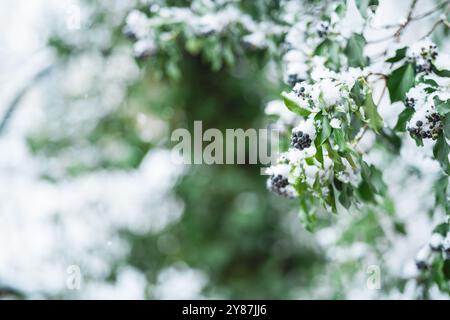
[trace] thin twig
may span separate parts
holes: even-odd
[[[381,38],[369,41],[366,43],[371,44],[386,41],[395,38],[399,41],[401,35],[404,30],[410,22],[412,18],[412,14],[416,5],[418,1],[419,0],[413,0],[410,6],[407,17],[406,18],[403,22],[397,25],[398,29],[391,35]],[[387,25],[389,26],[385,26],[385,28],[389,27],[390,28],[396,26],[394,25]]]
[[[401,25],[397,23],[395,24],[390,24],[390,25],[376,26],[371,28],[378,30],[383,29],[387,29],[385,30],[390,29],[397,28]]]
[[[377,103],[376,105],[379,106],[385,94],[387,87],[387,85],[385,81],[385,85],[384,85],[381,93]]]
[[[35,74],[30,80],[16,95],[7,108],[0,122],[0,135],[2,134],[8,123],[11,118],[19,105],[22,99],[26,94],[32,86],[36,84],[36,81],[40,79],[49,73],[53,66],[49,65],[44,68]]]
[[[422,40],[430,36],[440,24],[442,24],[448,28],[450,28],[450,23],[447,21],[443,19],[440,19],[434,23],[430,31],[421,38],[421,40]]]
[[[389,40],[392,39],[395,35],[396,37],[396,33],[377,39],[367,41],[367,44],[373,44]]]
[[[424,18],[436,12],[441,7],[445,4],[450,3],[450,1],[447,0],[439,4],[433,9],[421,14],[414,17],[412,15],[415,8],[417,4],[418,0],[413,0],[410,7],[408,14],[404,22],[400,24],[387,25],[379,27],[379,29],[390,29],[398,26],[398,30],[393,34],[382,38],[369,41],[366,43],[371,44],[386,41],[392,38],[396,38],[399,42],[401,35],[406,28],[410,22],[419,20]],[[448,27],[449,27],[450,23],[445,20],[441,19],[434,24],[432,28],[422,39],[427,37],[431,35],[434,30],[442,23]]]
[[[368,124],[364,124],[364,125],[357,134],[354,139],[352,144],[355,146],[357,145],[364,135],[368,128]]]
[[[410,22],[411,21],[413,12],[417,4],[418,0],[413,0],[410,6],[410,8],[407,16],[405,21],[402,23],[400,25],[399,29],[395,32],[394,36],[397,40],[398,42],[400,39],[400,37],[402,33],[407,26]]]
[[[411,18],[411,21],[416,21],[424,18],[432,14],[437,12],[438,9],[442,6],[446,4],[449,4],[450,2],[449,0],[446,0],[437,5],[436,7],[431,10],[416,16]]]
[[[381,79],[385,79],[383,80],[387,81],[388,76],[385,74],[377,72],[370,72],[367,76],[367,77],[372,76],[379,76],[380,78]]]
[[[415,21],[420,20],[433,14],[433,13],[437,13],[437,10],[444,5],[450,3],[450,0],[447,0],[443,1],[432,9],[428,11],[413,17],[411,17],[410,21]],[[397,23],[395,24],[386,25],[375,27],[375,29],[389,29],[398,28],[402,25]]]

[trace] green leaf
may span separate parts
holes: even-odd
[[[425,87],[424,90],[427,94],[430,94],[436,91],[438,89],[431,87]]]
[[[361,119],[357,113],[352,113],[351,116],[351,122],[347,129],[348,136],[350,140],[353,140],[360,131],[363,125],[363,123]]]
[[[351,186],[347,184],[343,184],[342,186],[342,190],[338,198],[339,202],[341,203],[344,208],[349,209],[349,208],[351,205],[351,199],[353,191],[353,190]]]
[[[377,0],[355,0],[356,5],[362,17],[366,19],[368,16],[368,10],[370,10],[374,13],[379,3],[379,1]]]
[[[365,200],[372,201],[374,200],[374,194],[386,195],[387,187],[383,180],[381,171],[376,168],[375,166],[371,165],[370,166],[362,160],[360,161],[361,169],[361,175],[363,179],[359,190],[361,195]],[[370,190],[365,190],[368,188]]]
[[[316,55],[325,57],[327,60],[327,66],[333,69],[339,69],[340,65],[340,56],[339,58],[340,47],[339,43],[332,41],[328,39],[326,39],[320,43],[315,49],[313,54]]]
[[[415,112],[415,109],[413,108],[406,108],[399,114],[397,122],[394,128],[394,131],[403,132],[407,131],[406,130],[406,125],[408,121],[410,121]]]
[[[329,57],[332,64],[332,65],[328,67],[331,67],[331,69],[335,69],[337,70],[339,69],[341,65],[339,53],[340,51],[340,47],[339,43],[335,42],[332,42],[329,52]]]
[[[446,116],[443,122],[444,122],[444,134],[447,139],[450,139],[450,115],[446,115]]]
[[[381,128],[383,128],[383,120],[379,114],[378,113],[377,108],[373,100],[372,93],[368,92],[363,107],[366,116],[368,120],[369,127],[373,129],[374,131],[378,133]]]
[[[444,136],[445,135],[440,135],[436,142],[435,146],[433,148],[433,154],[437,161],[438,160],[442,168],[446,174],[450,174],[450,169],[448,157],[450,151],[450,147],[448,145]]]
[[[450,224],[448,223],[442,223],[440,224],[434,228],[433,233],[438,233],[445,237],[450,230]],[[446,179],[448,179],[447,177]]]
[[[362,106],[364,104],[365,98],[364,94],[363,93],[362,86],[363,86],[361,81],[356,81],[354,85],[351,90],[350,95],[351,97],[355,102],[358,106]]]
[[[442,262],[444,263],[443,264],[442,271],[445,278],[447,280],[445,288],[448,292],[449,289],[447,288],[449,287],[448,285],[450,278],[450,260],[446,260]]]
[[[339,148],[338,150],[342,152],[343,151],[346,149],[346,145],[345,134],[343,130],[344,129],[339,128],[338,129],[334,129],[333,132],[334,141],[335,143]]]
[[[399,61],[403,59],[405,57],[407,49],[407,47],[403,47],[405,48],[397,49],[394,56],[386,60],[386,62],[390,63],[394,63]]]
[[[363,179],[368,180],[370,179],[370,175],[371,173],[369,165],[364,161],[361,158],[360,162],[361,170],[361,174]]]
[[[334,166],[337,171],[343,170],[344,169],[341,157],[336,150],[334,150],[329,142],[327,142],[322,145],[325,146],[325,147],[328,153],[328,155],[334,163]]]
[[[404,223],[403,222],[395,221],[394,222],[394,228],[395,232],[401,235],[407,235],[406,227]]]
[[[440,258],[433,260],[430,270],[429,269],[430,276],[437,285],[440,290],[445,291],[447,290],[448,284],[445,278],[444,271],[444,260]]]
[[[450,203],[447,199],[448,190],[449,186],[449,180],[448,176],[442,175],[435,183],[433,187],[433,188],[435,195],[435,207],[439,206],[443,208],[445,213],[449,216],[450,216]],[[443,235],[445,236],[448,230],[449,231],[450,230],[449,225],[450,224],[446,224],[446,227],[445,232]]]
[[[299,178],[294,185],[294,187],[298,194],[301,195],[308,189],[308,185],[304,182],[302,182]]]
[[[412,137],[416,144],[416,146],[420,147],[424,146],[423,141],[423,139],[421,138],[419,138],[414,134],[409,135]]]
[[[359,186],[358,187],[358,192],[361,198],[366,201],[371,202],[375,202],[374,193],[375,189],[372,185],[371,180],[371,169],[368,164],[361,159],[360,161],[361,171],[362,180]]]
[[[299,106],[295,101],[291,99],[291,98],[287,92],[282,92],[281,96],[287,108],[291,111],[295,113],[304,117],[307,117],[311,112],[308,110]]]
[[[313,53],[314,55],[325,56],[327,55],[332,42],[329,39],[325,39],[317,46]]]
[[[437,75],[441,77],[450,77],[450,70],[441,69],[443,70],[436,69],[438,68],[433,64],[432,65],[432,71]]]
[[[341,17],[343,17],[344,16],[346,11],[346,7],[345,3],[339,3],[341,4],[337,5],[335,10],[336,14],[337,14]]]
[[[365,38],[360,34],[353,33],[349,39],[345,50],[348,60],[348,65],[351,67],[363,67],[367,66],[368,62],[368,58],[364,56],[364,48],[366,44]]]
[[[322,119],[322,125],[320,137],[320,145],[324,143],[329,137],[331,133],[332,129],[329,123],[329,120],[327,116],[324,116]]]
[[[317,222],[317,218],[315,212],[315,207],[308,198],[305,197],[300,200],[300,211],[299,213],[301,221],[307,231],[311,232],[314,231]]]
[[[397,101],[402,101],[405,99],[406,95],[410,88],[414,86],[415,80],[415,71],[414,66],[410,63],[408,63],[395,70],[388,76],[387,84],[391,101],[393,103]]]
[[[370,167],[370,181],[371,185],[375,192],[376,193],[381,195],[385,195],[387,191],[387,187],[384,181],[383,182],[382,172],[374,166],[372,164]]]
[[[421,78],[420,82],[422,82],[431,86],[438,89],[439,85],[435,80],[431,79],[424,79],[422,80]]]
[[[333,213],[336,213],[337,211],[336,200],[335,195],[335,191],[332,185],[331,185],[329,189],[329,191],[325,199],[325,202],[330,206]]]
[[[375,201],[374,195],[372,190],[370,186],[367,181],[363,180],[359,186],[358,187],[358,192],[361,198],[365,201],[374,203]]]
[[[381,134],[377,136],[377,141],[378,141],[387,148],[388,151],[394,154],[399,154],[402,142],[400,137],[396,135],[394,131],[393,131],[388,128],[384,128],[381,130]]]
[[[320,145],[316,143],[315,142],[316,146],[316,152],[315,157],[323,166],[324,161],[323,154],[323,147]]]
[[[346,153],[343,155],[344,157],[349,163],[354,170],[356,168],[356,164],[353,159],[351,155],[352,154]]]
[[[437,112],[442,115],[445,115],[450,112],[450,99],[449,99],[445,101],[441,101],[438,97],[434,97],[434,101]]]

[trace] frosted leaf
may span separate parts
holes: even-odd
[[[340,99],[342,95],[340,91],[335,82],[329,79],[324,79],[319,83],[322,94],[323,99],[326,105],[327,106],[331,106],[336,104]]]
[[[423,104],[425,101],[427,95],[424,89],[427,87],[423,84],[421,83],[416,86],[411,88],[406,94],[407,98],[414,99],[416,107],[419,106],[423,105]]]
[[[136,42],[133,47],[134,55],[139,58],[147,57],[150,56],[154,55],[157,51],[157,47],[153,39],[151,38],[146,38]]]
[[[330,125],[331,127],[336,129],[341,127],[342,122],[341,121],[340,119],[334,118],[332,120],[331,118]]]
[[[248,46],[254,49],[262,49],[267,47],[266,35],[262,32],[254,32],[254,33],[247,35],[242,38],[243,42]]]
[[[433,233],[429,241],[429,245],[432,250],[439,250],[443,244],[444,238],[441,234],[437,233]]]
[[[305,134],[307,134],[310,136],[311,140],[314,140],[316,136],[316,130],[313,119],[309,119],[305,121],[303,121],[296,126],[293,130],[293,132],[296,132],[301,131]]]
[[[347,159],[342,159],[342,163],[343,163],[345,167],[345,171],[340,171],[336,176],[336,178],[340,181],[344,183],[350,183],[352,186],[357,187],[361,180],[361,178],[358,172],[354,169],[352,167],[348,161]]]
[[[138,10],[132,10],[128,15],[126,19],[126,23],[125,30],[126,33],[130,33],[137,38],[140,39],[144,38],[148,36],[150,32],[150,22],[147,16],[142,12]]]
[[[361,68],[354,68],[352,67],[347,70],[341,73],[340,76],[339,80],[347,85],[349,89],[353,87],[357,79],[365,74]]]
[[[290,166],[287,164],[278,164],[273,166],[272,165],[269,169],[268,167],[267,173],[273,175],[281,175],[287,178],[290,170]]]
[[[278,116],[281,123],[281,124],[286,126],[293,125],[299,118],[296,114],[287,109],[283,102],[283,101],[276,99],[278,100],[273,100],[267,103],[265,110],[266,115],[273,115]]]
[[[313,187],[315,181],[318,173],[319,172],[319,168],[317,166],[313,165],[305,165],[304,168],[306,183],[311,187]]]

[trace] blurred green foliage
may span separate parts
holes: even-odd
[[[156,283],[158,274],[164,269],[181,262],[208,275],[209,281],[204,293],[208,297],[218,297],[239,299],[260,298],[294,298],[299,296],[312,297],[345,298],[354,274],[366,267],[362,257],[341,264],[335,261],[327,261],[328,257],[301,226],[297,215],[298,201],[282,200],[266,191],[265,178],[257,165],[190,165],[181,177],[173,191],[184,204],[182,219],[158,233],[135,234],[123,229],[122,234],[129,240],[131,251],[125,261],[118,261],[115,270],[128,263],[144,273],[151,284]],[[203,130],[210,128],[265,128],[266,124],[263,108],[266,102],[277,97],[285,89],[279,74],[270,82],[268,75],[269,63],[278,64],[278,59],[262,51],[243,56],[231,39],[214,39],[221,47],[212,47],[210,54],[197,53],[196,44],[178,40],[167,44],[167,51],[147,60],[137,60],[141,73],[139,79],[127,86],[125,99],[120,106],[104,116],[91,128],[72,136],[55,136],[45,130],[30,134],[29,145],[36,154],[48,157],[57,157],[75,146],[88,146],[94,150],[97,161],[87,164],[74,160],[65,168],[68,175],[75,176],[97,170],[130,170],[137,168],[148,152],[157,147],[171,148],[170,133],[176,128],[186,128],[192,133],[195,119],[203,121]],[[404,225],[394,216],[392,203],[385,203],[383,209],[376,211],[368,205],[354,215],[335,242],[346,249],[356,242],[368,244],[366,255],[374,254],[381,264],[390,243],[387,239],[379,214],[388,214],[394,221],[397,234],[405,234]],[[112,38],[108,46],[73,46],[57,36],[50,37],[49,45],[55,49],[64,64],[85,51],[97,51],[105,60],[120,46],[130,46],[122,34],[123,23],[111,26],[107,12],[100,4],[91,26],[104,25],[111,29]],[[242,1],[241,5],[255,18],[277,20],[279,1]],[[149,115],[163,121],[167,127],[165,133],[150,141],[143,139],[140,133],[139,114]],[[402,288],[405,281],[392,277],[385,271],[383,278],[383,289]],[[335,222],[335,216],[324,216],[318,211],[318,226],[325,227]],[[387,131],[381,136],[393,150],[398,150],[398,143]],[[120,156],[112,156],[108,151],[111,146],[120,146]],[[186,5],[189,1],[174,1],[166,4]],[[215,50],[220,52],[220,60],[213,62]],[[318,292],[321,285],[330,290],[324,293]],[[111,281],[116,280],[114,271],[110,276]],[[155,298],[149,289],[148,298]],[[208,47],[208,41],[204,39],[203,46]],[[442,191],[440,201],[445,201]],[[232,53],[226,53],[230,45]]]
[[[146,273],[153,283],[159,270],[181,260],[191,267],[205,271],[211,279],[206,294],[219,295],[228,298],[292,298],[292,290],[309,284],[315,269],[320,268],[324,261],[316,251],[299,243],[296,234],[290,234],[287,229],[289,214],[297,203],[284,203],[281,207],[276,205],[276,197],[268,194],[265,185],[265,177],[259,174],[260,167],[253,165],[225,165],[219,166],[191,165],[187,174],[181,178],[175,191],[185,204],[184,214],[181,221],[169,227],[160,234],[152,234],[140,236],[129,235],[133,248],[129,259],[130,263]],[[214,72],[198,58],[186,55],[180,68],[183,75],[180,80],[169,85],[170,89],[165,97],[161,95],[154,97],[160,102],[143,104],[159,110],[170,110],[171,117],[167,119],[172,129],[186,127],[192,131],[193,120],[202,120],[204,128],[237,128],[264,127],[262,106],[269,95],[275,96],[279,90],[278,86],[267,82],[261,67],[249,60],[241,61],[235,69]],[[158,241],[168,237],[176,242],[176,251],[165,253],[158,249]]]
[[[322,253],[301,227],[299,222],[295,229],[303,235],[291,232],[291,220],[297,222],[295,201],[279,201],[278,197],[268,193],[265,186],[266,177],[260,174],[260,167],[256,165],[224,165],[218,166],[192,165],[180,179],[174,191],[184,203],[184,212],[181,220],[158,233],[138,235],[123,229],[123,234],[130,242],[131,252],[126,261],[118,261],[116,271],[121,265],[130,264],[146,275],[150,283],[155,283],[159,272],[172,265],[182,262],[193,268],[204,271],[210,278],[204,294],[208,296],[240,299],[259,298],[293,298],[298,290],[312,285],[314,277],[325,263]],[[271,83],[267,76],[268,57],[263,53],[255,53],[249,57],[237,57],[232,67],[223,65],[215,69],[201,56],[193,54],[179,44],[177,51],[177,64],[172,66],[178,76],[171,74],[169,68],[166,75],[160,73],[162,63],[168,63],[157,59],[138,60],[142,73],[141,77],[127,88],[127,97],[119,108],[103,117],[85,136],[75,137],[97,150],[98,159],[93,166],[75,165],[67,167],[67,174],[74,176],[101,169],[130,169],[138,167],[147,152],[156,147],[171,147],[170,132],[177,128],[186,128],[192,132],[194,120],[202,120],[204,129],[217,128],[223,131],[227,128],[265,128],[264,105],[269,99],[277,98],[283,87],[281,79]],[[45,129],[30,135],[29,143],[33,151],[38,154],[55,157],[74,145],[74,141],[45,134]],[[167,123],[168,133],[157,141],[147,142],[141,139],[136,118],[139,113],[155,116]],[[49,44],[57,49],[63,59],[70,59],[84,51],[79,48],[72,48],[59,38],[53,36]],[[126,145],[126,153],[116,160],[102,151],[111,143]],[[98,49],[104,57],[108,57],[121,40],[114,40],[109,49]],[[268,8],[251,1],[245,3],[249,10],[260,10]],[[170,250],[160,245],[168,241],[173,246]],[[300,242],[300,238],[309,239],[307,244]],[[114,281],[115,277],[114,271],[109,280]],[[118,37],[123,36],[118,32],[113,33]],[[153,298],[151,290],[147,298]]]

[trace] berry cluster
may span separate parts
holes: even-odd
[[[289,191],[287,188],[289,185],[288,178],[280,174],[274,174],[269,177],[268,184],[268,189],[273,192],[283,196],[289,197],[293,197],[293,196]]]
[[[147,39],[138,40],[134,45],[133,49],[135,57],[139,59],[144,59],[148,57],[152,56],[156,54],[158,49],[156,44],[153,39],[149,38],[145,38]]]
[[[422,61],[416,63],[415,69],[417,73],[421,73],[423,72],[427,74],[431,73],[432,67],[431,61],[426,60],[422,60]]]
[[[440,115],[435,112],[426,116],[427,123],[425,125],[423,121],[419,120],[416,122],[415,127],[408,128],[409,133],[419,139],[431,139],[436,140],[442,132],[443,126]]]
[[[441,117],[438,113],[434,112],[429,115],[426,115],[426,118],[430,124],[429,125],[430,128],[433,129],[440,129],[441,132],[442,130],[442,124]]]
[[[428,244],[433,252],[440,252],[442,249],[443,251],[443,243],[444,239],[442,235],[438,233],[434,233],[431,237]]]
[[[295,131],[292,133],[291,142],[291,146],[301,151],[302,150],[310,147],[312,142],[311,138],[310,138],[309,134],[305,133],[301,131]]]
[[[416,259],[415,262],[417,269],[422,270],[420,271],[424,271],[428,269],[429,267],[429,263],[425,260],[420,260]]]
[[[329,31],[330,28],[328,23],[326,22],[321,22],[317,27],[317,32],[320,38],[324,38],[328,35]]]
[[[428,270],[430,268],[433,258],[437,255],[442,254],[443,260],[450,260],[450,233],[448,233],[446,237],[438,233],[434,233],[431,237],[427,245],[421,248],[417,254],[415,260],[416,266],[419,270],[424,271]]]
[[[310,98],[310,94],[306,92],[306,90],[304,86],[298,85],[294,87],[293,90],[297,95],[299,97],[306,99],[306,98]]]
[[[437,47],[435,44],[431,43],[432,44],[429,44],[428,48],[424,47],[421,47],[421,51],[420,56],[424,59],[429,59],[430,61],[436,59],[436,58],[438,54]]]
[[[432,61],[436,58],[438,54],[436,45],[434,43],[430,43],[428,44],[420,47],[420,51],[415,53],[414,56],[410,57],[410,61],[413,62],[414,60],[416,67],[416,72],[419,73],[423,72],[427,74],[431,73],[432,67]]]
[[[447,235],[446,239],[443,242],[442,246],[442,250],[444,255],[444,259],[446,260],[450,260],[450,237]]]
[[[414,108],[415,104],[415,99],[413,98],[407,97],[405,100],[405,106],[410,108]]]
[[[272,188],[277,189],[281,189],[286,187],[289,183],[287,178],[280,174],[276,174],[278,175],[273,175],[271,176]]]

